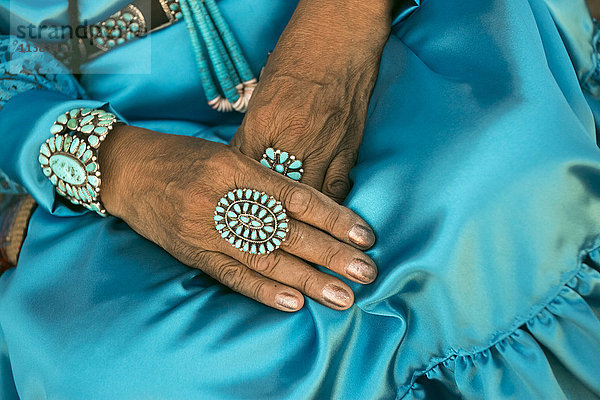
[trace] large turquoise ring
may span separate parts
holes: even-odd
[[[295,157],[286,152],[280,150],[276,150],[270,147],[266,149],[261,160],[261,164],[275,171],[296,181],[300,181],[303,173],[302,162]]]
[[[239,250],[254,254],[267,254],[279,248],[284,241],[289,230],[288,225],[289,221],[282,204],[273,197],[265,193],[250,189],[237,189],[229,192],[219,200],[214,215],[215,226],[222,238]]]
[[[41,145],[40,150],[39,161],[43,173],[55,187],[56,192],[75,204],[81,205],[103,216],[108,215],[100,200],[101,173],[97,158],[97,150],[106,136],[113,128],[119,122],[114,114],[101,110],[96,110],[88,108],[75,108],[59,116],[49,131],[54,135]]]

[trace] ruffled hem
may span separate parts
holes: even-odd
[[[458,352],[443,359],[434,360],[428,369],[415,373],[411,383],[399,389],[397,399],[498,399],[502,398],[525,399],[591,399],[600,398],[600,248],[589,253],[571,278],[563,286],[559,293],[528,321],[484,350],[468,354]]]

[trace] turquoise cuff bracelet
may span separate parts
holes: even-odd
[[[106,111],[87,108],[75,108],[59,116],[49,131],[54,135],[41,145],[39,159],[44,174],[55,187],[55,191],[75,204],[80,205],[103,216],[108,215],[100,199],[101,173],[97,158],[98,148],[109,132],[119,123],[115,115]]]

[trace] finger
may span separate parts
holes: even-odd
[[[375,279],[377,275],[377,269],[373,260],[365,254],[352,246],[342,243],[327,234],[304,223],[294,220],[290,220],[288,224],[289,230],[286,239],[281,245],[281,249],[300,258],[316,264],[324,266],[331,270],[356,282],[364,284],[372,283]]]
[[[342,152],[333,159],[328,168],[321,188],[321,192],[340,204],[344,201],[351,189],[351,183],[349,177],[349,173],[355,163],[356,158],[352,152]]]
[[[344,283],[331,275],[321,272],[294,256],[282,250],[277,250],[265,255],[254,255],[234,249],[231,256],[258,273],[264,276],[295,288],[309,297],[330,308],[338,310],[344,310],[350,307],[354,301],[353,291]]]
[[[322,193],[306,185],[295,182],[271,170],[263,171],[260,165],[255,170],[241,176],[240,180],[243,185],[263,191],[273,196],[280,201],[286,209],[289,216],[325,231],[340,240],[354,245],[364,249],[371,247],[375,241],[375,236],[373,231],[364,220],[347,208],[340,205]],[[263,179],[256,179],[259,175]]]
[[[235,291],[247,297],[251,298],[268,306],[287,312],[295,312],[302,308],[304,303],[304,299],[301,293],[294,289],[281,284],[265,277],[250,269],[234,259],[222,253],[211,252],[205,254],[199,259],[194,267],[200,269],[221,283]]]

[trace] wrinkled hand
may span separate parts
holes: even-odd
[[[317,9],[313,9],[314,2],[303,2],[298,8],[269,59],[257,88],[251,100],[247,114],[232,143],[244,154],[259,161],[266,148],[271,147],[288,152],[303,162],[304,173],[302,182],[315,188],[341,204],[350,190],[349,173],[356,161],[365,123],[370,95],[376,80],[382,50],[389,31],[389,16],[381,5],[378,14],[369,11],[369,5],[362,5],[363,10],[350,9],[343,12],[338,8],[331,11],[320,2]],[[354,12],[356,16],[350,23],[344,18]],[[366,32],[361,32],[361,26],[370,26]]]
[[[183,263],[202,270],[230,288],[272,307],[286,311],[296,311],[304,306],[302,293],[333,309],[346,309],[353,304],[353,294],[350,288],[340,280],[310,266],[308,262],[316,263],[359,283],[370,283],[376,278],[376,268],[372,260],[360,250],[370,247],[375,240],[373,232],[363,220],[347,208],[341,206],[313,188],[297,183],[270,170],[231,147],[196,138],[165,134],[128,126],[118,126],[107,138],[100,150],[99,161],[102,167],[102,199],[108,212],[121,218],[140,234],[159,245]],[[282,202],[290,220],[287,238],[280,248],[267,255],[254,255],[238,250],[220,237],[213,220],[215,208],[220,198],[235,188],[250,188],[270,194]]]

